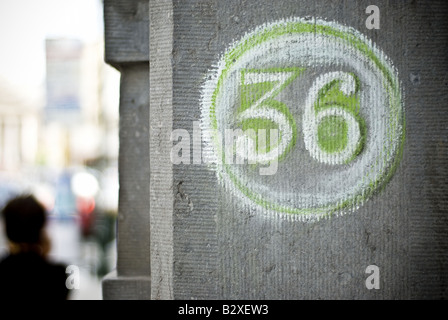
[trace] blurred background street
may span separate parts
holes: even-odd
[[[80,289],[71,291],[71,299],[101,299],[101,278],[116,267],[115,222],[118,204],[118,113],[120,76],[118,71],[104,63],[103,6],[101,0],[1,0],[0,6],[0,207],[11,197],[25,193],[32,193],[46,207],[49,217],[47,230],[52,242],[51,259],[81,268]],[[0,258],[7,253],[7,241],[2,227],[0,233]]]

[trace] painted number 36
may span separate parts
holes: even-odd
[[[356,95],[358,84],[357,78],[353,74],[345,72],[330,72],[319,76],[314,82],[305,101],[302,130],[306,149],[314,159],[322,163],[331,164],[343,164],[349,162],[361,151],[363,143],[362,134],[364,126],[362,118],[358,115],[359,109],[359,101]],[[242,70],[241,81],[242,102],[238,119],[244,130],[252,129],[256,132],[260,129],[278,128],[281,137],[277,143],[273,143],[271,138],[271,149],[264,148],[256,153],[246,155],[249,161],[258,162],[268,162],[284,156],[295,144],[296,123],[288,108],[284,103],[278,101],[274,98],[301,74],[303,68],[291,68],[279,70]],[[258,144],[254,139],[249,139],[248,144]],[[237,152],[245,148],[237,148]]]
[[[211,70],[203,86],[201,106],[204,143],[206,154],[210,156],[220,182],[245,204],[264,212],[294,214],[304,221],[312,221],[331,214],[350,212],[358,208],[391,179],[400,161],[404,141],[405,123],[403,103],[398,73],[387,56],[368,38],[354,29],[336,22],[296,17],[259,26],[228,47],[216,65]],[[228,152],[227,138],[224,152],[221,136],[229,131],[238,131],[236,146],[237,159],[247,159],[247,165],[232,165],[234,152]],[[261,174],[267,163],[279,169],[268,176]],[[260,170],[253,164],[260,164]]]

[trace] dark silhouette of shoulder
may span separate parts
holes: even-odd
[[[8,255],[0,261],[0,299],[3,300],[17,299],[34,300],[38,299],[59,300],[67,299],[68,294],[68,290],[66,286],[66,269],[64,265],[50,262],[45,259],[41,256],[32,252]]]

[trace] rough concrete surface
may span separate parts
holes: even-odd
[[[211,1],[152,0],[149,5],[150,73],[149,121],[150,125],[150,178],[138,167],[120,169],[120,178],[137,173],[149,181],[150,241],[141,229],[132,232],[135,239],[140,239],[140,231],[144,234],[140,249],[151,247],[151,299],[447,299],[447,276],[445,272],[448,260],[447,225],[448,157],[447,66],[448,6],[444,1],[422,2],[375,1],[380,13],[380,29],[366,29],[368,1]],[[300,106],[289,110],[297,126],[294,150],[279,161],[279,174],[288,167],[283,181],[275,181],[275,175],[259,181],[266,184],[251,190],[269,198],[278,191],[280,204],[302,205],[294,196],[281,196],[288,188],[300,190],[303,184],[292,178],[302,170],[309,181],[322,170],[331,170],[369,163],[355,160],[366,156],[384,124],[392,126],[384,135],[394,144],[401,128],[405,138],[401,148],[385,153],[396,165],[395,171],[378,188],[374,185],[363,200],[332,211],[333,217],[306,222],[263,202],[250,199],[251,179],[243,180],[245,187],[237,184],[238,175],[225,183],[221,181],[228,169],[206,164],[171,164],[170,159],[171,142],[170,134],[173,129],[184,129],[192,135],[194,121],[200,121],[204,114],[204,84],[213,82],[218,63],[230,48],[248,33],[265,24],[292,18],[321,19],[356,29],[376,48],[388,57],[386,64],[394,66],[392,73],[399,81],[404,118],[401,127],[393,126],[387,114],[375,118],[375,107],[362,103],[380,95],[368,80],[373,78],[360,76],[361,111],[354,116],[366,118],[365,145],[347,165],[315,164],[304,143],[307,133],[302,129],[302,120],[306,118]],[[291,87],[306,92],[318,76],[330,72],[352,72],[358,70],[349,64],[329,59],[315,67],[311,58],[318,51],[310,51],[307,76],[291,83]],[[238,114],[242,93],[215,96],[218,128]],[[248,58],[243,67],[271,68],[304,67],[291,64],[289,58],[280,59],[266,51]],[[366,289],[366,267],[377,265],[380,272],[380,289]],[[239,82],[240,70],[235,67],[222,77],[223,88]],[[291,96],[292,88],[273,97],[286,105],[302,96]],[[321,209],[320,198],[304,204],[312,211]],[[226,63],[238,65],[243,56],[236,55]],[[134,190],[136,199],[149,199],[141,190]],[[340,189],[349,190],[348,179],[340,179]],[[376,163],[372,162],[363,172],[374,174]],[[388,111],[393,100],[378,101],[378,108],[389,104]],[[304,162],[295,161],[291,155],[300,152]],[[121,215],[133,215],[124,206],[120,206]],[[122,138],[122,146],[133,143],[131,138]],[[256,47],[277,52],[276,46]],[[390,98],[391,91],[386,88],[383,93]],[[122,234],[130,230],[122,223]],[[290,47],[290,57],[298,53]],[[207,147],[207,141],[202,141],[202,147]],[[306,167],[306,161],[316,167]],[[137,260],[145,255],[130,258]]]

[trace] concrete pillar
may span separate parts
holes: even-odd
[[[103,299],[150,299],[150,254],[149,187],[149,40],[148,0],[139,1],[109,0],[104,2],[105,28],[105,38],[106,44],[105,53],[106,61],[121,72],[120,97],[120,120],[119,181],[120,185],[119,198],[119,210],[117,222],[117,269],[103,280]]]
[[[447,93],[446,73],[447,5],[442,0],[424,4],[405,2],[376,1],[377,9],[367,10],[371,2],[287,0],[280,1],[152,0],[149,5],[144,1],[106,1],[106,54],[123,71],[120,138],[120,208],[117,277],[109,277],[103,282],[106,298],[199,299],[375,299],[446,298],[448,279],[444,272],[447,265],[447,115],[443,101]],[[282,128],[279,145],[270,147],[280,154],[259,153],[278,167],[274,174],[261,176],[258,170],[268,164],[219,164],[230,158],[219,150],[219,133],[238,127],[261,129],[273,127]],[[149,24],[149,84],[143,78],[148,69],[140,43],[144,23]],[[178,136],[188,143],[182,148],[183,162],[176,164],[180,143]],[[149,9],[149,19],[139,18],[139,8]],[[198,126],[203,129],[200,144],[197,138]],[[380,18],[372,16],[378,8]],[[268,121],[253,121],[258,117]]]

